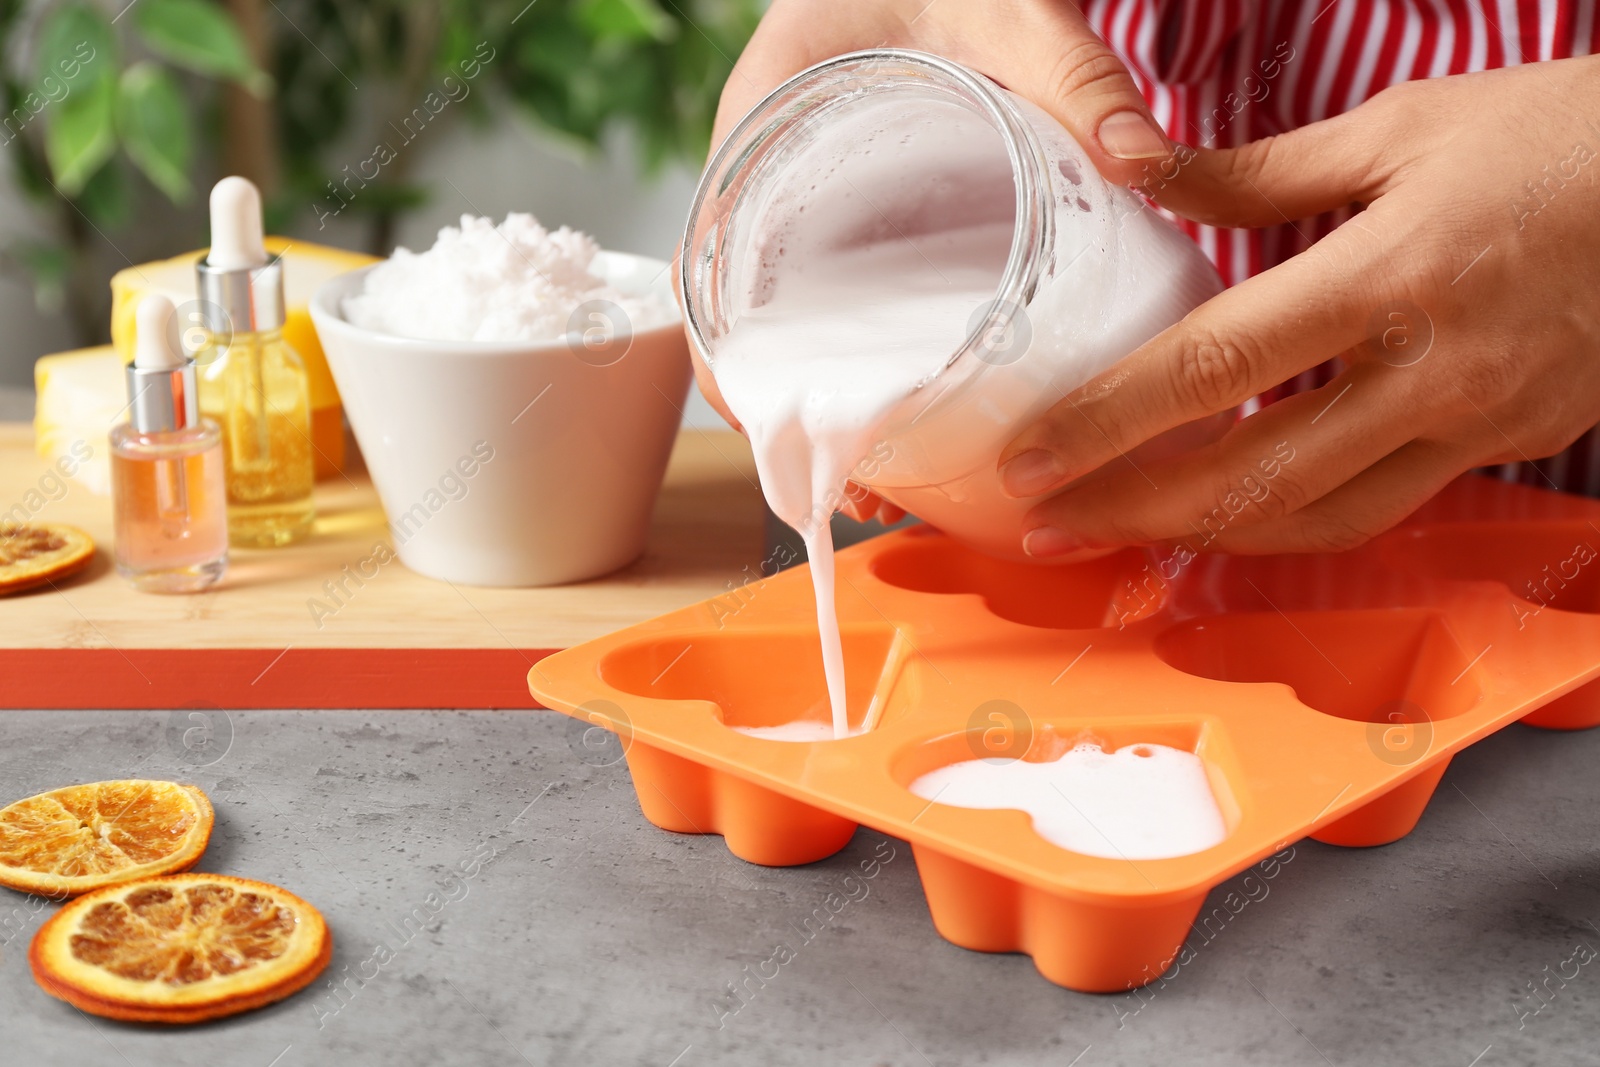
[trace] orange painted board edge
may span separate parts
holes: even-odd
[[[557,650],[473,649],[290,648],[189,649],[0,649],[0,709],[165,709],[203,707],[232,710],[271,709],[468,709],[539,708],[527,689],[526,674],[534,663]]]

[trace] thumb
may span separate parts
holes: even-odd
[[[1107,179],[1121,185],[1145,184],[1174,153],[1174,147],[1156,122],[1125,64],[1091,27],[1073,4],[1031,5],[1040,24],[1009,35],[999,55],[1011,57],[997,66],[1012,76],[1000,79],[1063,124],[1086,150],[1098,170]]]

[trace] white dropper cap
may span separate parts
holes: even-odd
[[[150,293],[142,298],[136,309],[136,333],[134,361],[124,369],[129,398],[129,419],[134,429],[142,433],[168,432],[195,425],[199,422],[194,363],[184,355],[177,345],[173,322],[175,311],[173,302],[164,295]]]
[[[211,246],[206,259],[208,266],[215,271],[253,270],[265,266],[270,260],[264,246],[263,212],[260,192],[252,182],[242,177],[230,176],[219,181],[212,190],[209,203],[211,235]]]
[[[160,371],[177,369],[186,363],[185,356],[174,347],[172,325],[175,308],[173,302],[166,296],[152,292],[141,299],[136,312],[136,336],[134,366],[140,370]]]

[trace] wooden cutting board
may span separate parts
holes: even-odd
[[[110,498],[92,493],[80,479],[50,479],[51,466],[34,453],[31,425],[0,422],[0,522],[19,505],[35,520],[70,523],[91,533],[99,551],[88,570],[55,586],[0,599],[0,707],[227,708],[342,707],[532,707],[524,678],[532,662],[549,653],[721,593],[754,573],[762,552],[762,505],[749,446],[736,432],[684,430],[676,443],[644,556],[622,571],[595,581],[553,588],[495,589],[455,585],[419,576],[394,559],[365,580],[376,546],[393,546],[376,494],[363,473],[318,483],[315,533],[303,543],[278,550],[234,550],[224,582],[204,593],[180,597],[140,594],[114,573]]]

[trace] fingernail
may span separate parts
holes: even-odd
[[[1113,157],[1132,160],[1165,157],[1172,153],[1165,137],[1149,118],[1135,111],[1122,111],[1113,114],[1102,121],[1097,131],[1097,137],[1102,148]]]
[[[1012,458],[1001,467],[1000,474],[1003,491],[1014,497],[1035,495],[1051,488],[1059,481],[1064,471],[1052,452],[1041,449],[1030,449]]]
[[[1081,543],[1066,532],[1057,528],[1047,526],[1034,529],[1025,534],[1022,543],[1023,551],[1032,558],[1052,558],[1068,554],[1082,547]]]

